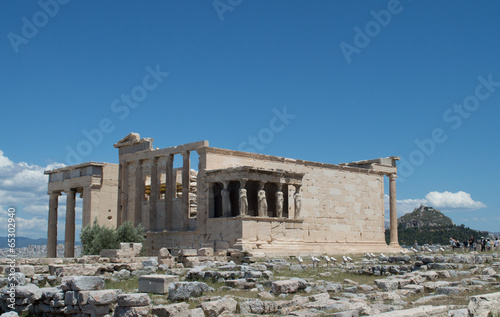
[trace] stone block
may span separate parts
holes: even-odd
[[[198,255],[201,256],[212,256],[214,255],[214,251],[213,248],[200,248],[198,251]]]
[[[143,267],[156,266],[158,266],[158,262],[156,258],[150,258],[144,261],[142,261],[142,263]]]
[[[96,306],[103,305],[108,305],[113,303],[117,301],[117,292],[114,290],[101,290],[97,291],[91,291],[89,292],[89,296],[86,303],[91,304]]]
[[[196,249],[182,249],[179,254],[179,256],[188,257],[195,257],[199,254],[198,253]]]
[[[158,258],[161,259],[167,258],[171,258],[172,256],[169,251],[168,249],[163,247],[164,248],[161,248],[158,252]]]
[[[177,301],[188,300],[189,298],[202,296],[204,292],[213,291],[214,289],[210,287],[206,284],[202,282],[174,282],[169,284],[168,289],[168,299],[172,301]]]
[[[163,258],[159,259],[159,265],[165,265],[169,268],[170,268],[174,267],[175,263],[173,256],[172,258]]]
[[[23,273],[25,276],[26,277],[33,277],[35,273],[35,270],[33,266],[29,265],[21,265],[16,268],[16,271]]]
[[[397,280],[385,279],[374,280],[376,286],[380,289],[384,291],[393,291],[398,289],[399,285],[398,281]]]
[[[102,316],[109,313],[111,309],[109,305],[101,305],[99,306],[87,304],[88,305],[81,306],[81,310],[83,314],[88,314],[92,316]]]
[[[456,287],[437,287],[435,291],[436,294],[452,295],[456,295],[460,294],[461,290],[460,288]]]
[[[205,317],[205,314],[202,308],[194,308],[196,309],[191,309],[189,313],[189,316],[192,317]]]
[[[271,292],[276,295],[283,294],[296,293],[299,289],[299,281],[293,280],[284,280],[282,281],[276,281],[272,282],[271,288]]]
[[[250,289],[255,287],[257,285],[253,282],[250,282],[245,279],[246,278],[242,278],[240,279],[226,280],[225,284],[227,286],[239,289]],[[245,272],[248,273],[250,272]]]
[[[28,299],[29,303],[32,303],[42,298],[42,294],[43,294],[42,290],[37,286],[33,284],[29,284],[25,286],[16,286],[15,289],[15,293],[16,297],[20,298],[24,298]]]
[[[104,277],[98,276],[71,276],[69,277],[64,277],[61,283],[61,287],[64,291],[69,290],[77,291],[98,290],[102,290],[105,286],[105,282]]]
[[[215,301],[205,302],[202,303],[202,308],[206,316],[210,317],[214,317],[218,316],[222,314],[232,314],[236,312],[237,306],[237,301],[231,298],[227,297],[223,297],[223,298]]]
[[[145,293],[134,293],[132,294],[121,294],[117,296],[117,302],[118,306],[126,307],[135,306],[148,306],[150,302],[149,294]]]
[[[422,306],[414,308],[409,309],[392,311],[378,314],[371,315],[377,317],[403,317],[426,316],[448,316],[448,310],[449,310],[448,306],[431,306],[425,305],[427,306]]]
[[[159,317],[182,317],[189,316],[189,306],[186,302],[182,302],[180,303],[168,305],[163,305],[153,306],[151,309],[151,313],[156,316]]]
[[[143,246],[142,243],[130,243],[126,242],[124,243],[120,243],[120,250],[123,250],[129,252],[131,255],[131,257],[137,257],[139,256]]]
[[[500,314],[500,292],[496,292],[498,293],[494,293],[472,296],[470,299],[468,306],[469,316],[496,316]]]
[[[139,278],[139,292],[149,293],[164,294],[168,293],[168,285],[173,282],[179,282],[179,276],[169,275],[145,275],[140,277]]]
[[[113,316],[114,317],[137,317],[150,316],[149,311],[149,307],[145,306],[137,307],[129,307],[118,306],[115,310]]]

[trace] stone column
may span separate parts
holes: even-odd
[[[240,181],[239,200],[239,215],[243,217],[248,215],[248,204],[247,191],[245,187],[246,185],[247,179],[243,179],[241,180]]]
[[[277,186],[276,199],[276,217],[281,218],[283,217],[284,196],[282,189],[283,184],[281,183],[280,182]]]
[[[119,198],[118,208],[117,213],[118,213],[117,226],[118,227],[124,222],[131,219],[128,219],[128,194],[129,190],[128,169],[128,163],[123,161],[120,165],[121,187],[121,195]]]
[[[133,218],[133,222],[134,226],[138,226],[142,221],[142,203],[144,200],[145,190],[144,185],[144,181],[142,173],[142,165],[143,161],[134,161],[135,171],[135,199]]]
[[[50,195],[49,200],[49,212],[48,225],[47,248],[47,258],[57,258],[57,229],[58,207],[58,198],[61,194],[58,192],[49,191],[47,195]]]
[[[206,152],[203,148],[197,151],[199,158],[198,171],[197,182],[197,207],[196,224],[197,228],[202,234],[207,232],[207,218],[209,217],[210,203],[210,185],[206,181],[206,166],[207,168]]]
[[[393,174],[389,174],[389,192],[390,214],[390,246],[399,246],[398,240],[397,221],[397,209],[396,186],[396,181],[397,175]]]
[[[174,154],[168,154],[166,158],[166,178],[165,201],[165,222],[164,229],[168,230],[172,228],[173,210],[173,200],[175,195],[176,185],[175,177],[173,169]]]
[[[65,191],[67,196],[66,207],[66,214],[65,237],[65,242],[64,257],[74,257],[75,233],[75,209],[76,189],[70,189]]]
[[[259,182],[258,201],[258,216],[261,217],[267,217],[268,211],[266,193],[264,189],[265,182],[260,181],[262,182]]]
[[[118,185],[117,214],[117,220],[116,218],[117,227],[119,227],[121,223],[122,215],[123,194],[123,183],[122,185],[123,179],[123,164],[121,163],[119,164],[118,175]]]
[[[295,212],[294,217],[296,219],[300,218],[302,209],[302,200],[300,192],[300,189],[301,185],[295,185],[295,188],[296,190],[293,197],[294,197],[294,208]]]
[[[158,165],[158,158],[154,157],[152,160],[151,174],[150,197],[150,208],[149,227],[149,231],[157,231],[157,205],[158,197],[160,189],[158,178],[157,163]]]
[[[231,217],[231,209],[230,194],[228,190],[228,183],[227,181],[223,181],[223,188],[221,192],[222,198],[222,216],[225,217]]]
[[[191,152],[187,151],[182,153],[183,158],[182,179],[182,203],[181,222],[180,227],[184,230],[189,230],[190,201],[190,197],[189,199],[190,189],[190,153]]]

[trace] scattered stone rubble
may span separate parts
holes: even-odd
[[[167,249],[161,249],[157,257],[139,257],[140,245],[126,244],[119,250],[106,250],[100,256],[85,256],[80,258],[32,259],[20,259],[16,268],[19,284],[13,287],[8,284],[7,275],[10,270],[7,260],[0,260],[0,269],[7,277],[1,279],[0,312],[9,312],[13,306],[17,313],[30,313],[36,316],[194,316],[271,315],[306,316],[492,316],[500,315],[500,254],[427,254],[369,257],[336,263],[323,261],[318,264],[296,259],[262,259],[261,255],[235,251],[213,253],[213,249],[185,250],[173,256]],[[127,280],[138,276],[138,289],[128,293],[120,289],[105,289],[105,281],[116,282]],[[373,276],[373,282],[363,284],[347,278],[340,282],[333,282],[331,278],[340,273]],[[460,297],[467,300],[458,305],[452,301]],[[11,295],[15,304],[9,308]],[[247,259],[261,259],[256,262]],[[303,278],[293,276],[308,276]]]

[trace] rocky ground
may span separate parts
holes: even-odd
[[[156,258],[105,258],[93,256],[76,259],[20,259],[15,274],[20,284],[15,287],[4,286],[0,299],[2,313],[13,308],[21,314],[39,316],[235,316],[270,315],[311,316],[498,316],[500,312],[500,253],[422,253],[407,255],[351,255],[353,261],[337,256],[337,261],[327,261],[324,256],[316,259],[282,258],[268,259],[239,252],[214,255],[211,251],[189,250],[174,257],[164,250]],[[1,267],[7,276],[10,268],[5,259]],[[7,277],[0,281],[1,286],[9,282]],[[15,305],[9,308],[12,297]],[[240,263],[246,259],[249,263]]]

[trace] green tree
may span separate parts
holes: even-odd
[[[98,222],[96,217],[92,225],[88,225],[84,228],[82,230],[80,237],[83,249],[82,252],[83,255],[98,255],[102,249],[114,249],[118,248],[119,244],[117,236],[116,230],[105,226],[100,226]]]
[[[117,238],[119,242],[129,242],[142,243],[144,240],[143,232],[144,230],[142,226],[142,224],[140,224],[136,227],[134,227],[130,221],[126,221],[118,228],[117,233]]]
[[[122,224],[118,229],[111,228],[104,226],[100,226],[98,222],[96,217],[92,225],[88,225],[81,230],[80,239],[83,247],[82,254],[85,255],[98,255],[102,249],[118,249],[121,242],[129,242],[142,243],[144,240],[143,232],[144,230],[141,224],[140,226],[134,227],[131,222],[127,221]]]

